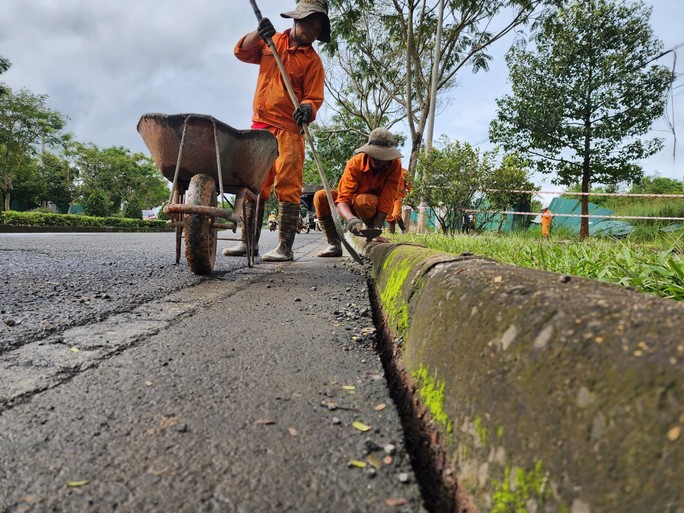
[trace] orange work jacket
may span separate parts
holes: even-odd
[[[270,47],[262,39],[255,47],[248,49],[241,49],[245,36],[235,46],[234,53],[240,61],[260,65],[253,105],[253,114],[252,121],[263,123],[286,130],[298,133],[302,130],[293,119],[294,108]],[[308,103],[312,109],[312,115],[310,121],[314,120],[317,112],[324,100],[324,71],[321,59],[312,46],[289,47],[289,38],[290,28],[283,33],[276,33],[272,38],[277,51],[288,73],[294,93],[300,103]]]
[[[350,206],[354,204],[354,199],[361,194],[372,194],[379,197],[377,211],[386,214],[391,213],[401,175],[401,159],[395,159],[383,170],[375,173],[370,166],[370,159],[366,153],[359,153],[351,158],[347,163],[338,186],[338,194],[335,203],[346,203]]]

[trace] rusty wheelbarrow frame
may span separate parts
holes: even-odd
[[[238,130],[210,116],[192,113],[169,115],[156,113],[142,115],[137,127],[159,170],[173,184],[169,201],[164,211],[170,218],[169,224],[174,227],[176,236],[176,264],[180,261],[182,239],[185,238],[185,256],[190,269],[197,274],[208,274],[214,269],[218,231],[228,229],[235,232],[241,211],[245,220],[245,198],[254,201],[259,209],[259,190],[278,153],[276,137],[266,130]],[[249,267],[253,267],[256,225],[246,226],[247,260]],[[236,195],[231,211],[225,204],[225,193]],[[221,206],[217,206],[217,194],[221,199]],[[233,237],[224,240],[239,240]]]

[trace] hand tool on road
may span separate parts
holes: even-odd
[[[369,229],[364,229],[355,234],[356,235],[363,237],[369,242],[373,239],[381,235],[382,231],[381,229],[371,228],[367,228]]]
[[[326,197],[330,206],[332,216],[336,230],[344,247],[356,262],[363,265],[363,260],[345,238],[340,217],[334,202],[331,191],[319,160],[312,136],[307,123],[303,123],[302,127],[311,150],[319,174],[326,193]],[[272,52],[275,59],[290,98],[296,110],[299,106],[299,102],[295,94],[287,72],[271,38],[270,37],[265,39]],[[249,0],[258,22],[262,21],[262,15],[256,3],[256,0]]]

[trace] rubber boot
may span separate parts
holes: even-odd
[[[237,245],[230,248],[224,248],[222,252],[223,256],[245,256],[247,252],[247,245],[246,243],[247,231],[244,227],[255,220],[253,216],[255,204],[251,201],[245,202],[245,214],[246,214],[241,231],[241,240]],[[258,255],[259,251],[258,243],[260,236],[264,215],[264,204],[262,203],[257,214],[257,225],[255,233],[255,241],[254,256]]]
[[[400,229],[402,234],[403,234],[407,233],[405,224],[402,218],[400,217],[398,218],[397,218],[396,222]]]
[[[273,250],[267,253],[262,256],[262,261],[269,262],[281,262],[293,260],[293,253],[292,248],[298,228],[300,218],[299,213],[300,206],[295,204],[281,202],[279,205],[279,245]]]
[[[396,233],[395,232],[395,228],[396,224],[395,221],[388,221],[389,231],[392,234]]]
[[[331,216],[326,218],[320,218],[319,221],[321,227],[327,239],[328,245],[325,249],[317,253],[316,257],[338,257],[342,256],[342,251],[341,242],[334,223],[334,220]]]

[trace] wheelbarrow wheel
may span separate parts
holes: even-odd
[[[186,214],[184,226],[185,248],[185,255],[188,265],[193,273],[200,275],[209,274],[214,269],[217,245],[217,232],[214,228],[214,221],[213,217],[197,214]],[[186,196],[186,204],[191,205],[217,207],[215,181],[209,176],[202,174],[197,174],[191,179]]]

